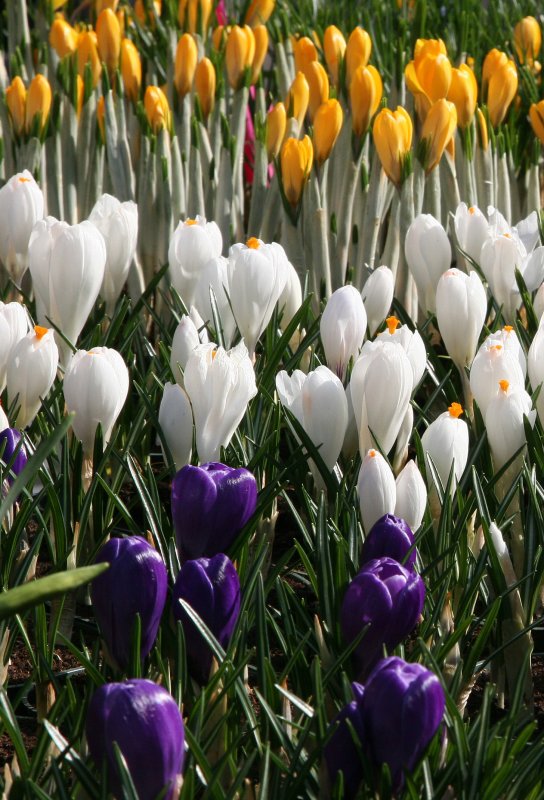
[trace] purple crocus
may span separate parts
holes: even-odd
[[[361,566],[374,559],[386,556],[394,559],[408,568],[413,568],[416,558],[416,549],[414,543],[414,536],[408,524],[402,519],[391,514],[386,514],[374,524],[364,542],[361,554]]]
[[[11,461],[10,471],[17,475],[22,471],[27,462],[27,455],[25,446],[20,432],[16,429],[7,427],[0,432],[0,459],[8,466]],[[9,483],[13,483],[13,478],[6,476]]]
[[[353,684],[355,700],[343,709],[331,724],[336,728],[325,749],[325,757],[331,782],[335,782],[338,771],[344,772],[345,798],[355,797],[363,776],[362,753],[379,774],[382,764],[389,765],[395,790],[401,789],[404,779],[404,770],[412,771],[436,732],[443,718],[445,707],[445,695],[440,682],[436,675],[421,665],[408,663],[397,657],[390,657],[379,662],[368,678],[364,686]]]
[[[100,550],[95,562],[109,562],[110,568],[92,582],[91,596],[95,614],[107,647],[108,654],[120,669],[126,670],[130,664],[132,638],[136,614],[140,614],[141,626],[141,659],[145,658],[149,653],[155,641],[166,599],[167,585],[167,571],[159,553],[140,536],[110,539]]]
[[[356,639],[364,628],[369,626],[355,650],[355,660],[360,677],[364,678],[382,656],[383,645],[390,650],[402,642],[415,626],[422,612],[425,596],[425,586],[420,576],[411,569],[407,569],[391,558],[383,557],[367,562],[348,587],[342,605],[340,618],[343,636],[347,644]]]
[[[185,562],[178,575],[173,592],[173,612],[176,620],[180,620],[183,626],[189,667],[192,676],[201,684],[207,683],[212,663],[212,652],[202,635],[179,601],[182,599],[189,604],[207,626],[222,647],[226,648],[233,632],[240,611],[240,582],[235,567],[226,555],[218,554],[212,558],[202,558]]]
[[[222,552],[226,552],[255,510],[257,497],[257,487],[255,479],[249,471],[243,468],[235,469],[220,463],[211,462],[198,467],[185,465],[174,477],[172,485],[171,505],[178,550],[181,560],[194,559],[203,556],[210,557]]]
[[[86,734],[91,756],[100,769],[106,761],[111,789],[116,798],[123,798],[122,785],[113,745],[117,744],[123,756],[140,800],[154,800],[167,786],[166,800],[172,800],[179,795],[184,756],[184,726],[180,710],[171,695],[162,687],[146,679],[135,679],[124,682],[104,684],[93,695],[89,705],[86,722]]]

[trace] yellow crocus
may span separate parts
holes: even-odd
[[[459,127],[464,129],[471,124],[476,109],[478,90],[477,82],[474,73],[467,64],[461,64],[459,68],[453,68],[451,82],[447,97],[447,99],[454,103],[457,113],[457,119]]]
[[[199,100],[202,113],[206,120],[213,109],[215,101],[216,81],[216,74],[214,66],[210,59],[204,57],[197,65],[194,78],[195,90]]]
[[[212,8],[212,4],[211,0],[179,0],[178,11],[178,19],[180,27],[191,34],[197,33],[204,33],[207,29]]]
[[[354,71],[349,88],[353,132],[356,136],[360,137],[369,129],[370,123],[380,104],[383,92],[383,85],[381,77],[375,67],[371,66],[361,66]]]
[[[15,76],[10,85],[7,87],[5,95],[6,102],[14,130],[17,135],[21,134],[24,129],[25,124],[26,104],[26,88],[20,76]]]
[[[398,107],[395,111],[385,108],[378,113],[374,121],[373,130],[374,143],[383,168],[387,176],[399,188],[403,178],[405,162],[411,147],[413,131],[412,121],[407,111],[402,107]]]
[[[530,122],[534,132],[542,144],[544,144],[544,99],[536,103],[531,104],[529,111]]]
[[[318,164],[322,165],[324,161],[328,159],[340,132],[343,120],[343,112],[339,101],[333,98],[328,100],[319,106],[315,115],[313,129],[313,138],[314,154]]]
[[[331,25],[326,28],[324,35],[323,44],[325,60],[334,85],[338,85],[339,75],[339,69],[343,59],[347,46],[346,41],[341,31],[335,25]]]
[[[97,38],[94,31],[83,31],[80,35],[78,40],[77,55],[77,66],[78,72],[84,79],[86,66],[89,62],[91,69],[93,87],[96,87],[101,76],[102,66],[97,46]]]
[[[244,22],[253,28],[264,23],[265,25],[275,8],[275,0],[252,0],[246,13]]]
[[[297,120],[299,127],[302,126],[308,107],[309,101],[309,84],[304,74],[300,72],[296,74],[291,86],[285,104],[287,111],[289,117],[293,117]]]
[[[494,73],[508,62],[508,58],[506,54],[500,51],[496,48],[494,48],[488,52],[484,60],[482,70],[482,96],[485,103],[487,96],[487,88],[491,78]]]
[[[95,0],[95,12],[98,17],[102,10],[106,9],[110,9],[115,12],[116,12],[118,4],[118,0]]]
[[[405,67],[405,79],[408,88],[414,96],[419,117],[423,120],[430,106],[439,99],[446,98],[450,87],[452,67],[447,55],[446,48],[442,40],[432,40],[418,39],[414,51],[414,59]]]
[[[515,64],[512,60],[507,59],[497,70],[493,72],[489,80],[487,95],[487,102],[491,126],[496,127],[502,123],[513,100],[516,95],[518,87],[518,76]]]
[[[125,92],[127,96],[131,101],[136,102],[139,96],[142,79],[142,72],[141,59],[137,48],[130,39],[126,38],[122,40],[120,62],[121,60],[121,71]]]
[[[348,39],[345,55],[346,65],[346,86],[349,88],[354,71],[362,66],[365,67],[368,63],[370,57],[372,46],[372,41],[367,31],[358,25],[351,33]]]
[[[309,37],[302,37],[301,38],[293,42],[293,51],[295,63],[295,72],[305,71],[309,64],[318,60],[318,55],[315,45]]]
[[[319,106],[328,100],[329,96],[329,81],[327,73],[323,66],[317,61],[312,61],[304,70],[304,75],[308,83],[309,91],[308,113],[310,121],[313,121],[316,112]]]
[[[40,128],[42,132],[47,124],[50,112],[52,100],[52,91],[49,82],[45,76],[41,74],[37,74],[32,80],[29,85],[26,100],[25,126],[28,133],[30,132],[35,117],[40,114]]]
[[[77,48],[79,33],[60,15],[54,19],[49,32],[49,42],[60,58],[73,54]]]
[[[537,20],[532,16],[527,16],[518,22],[514,28],[514,44],[520,63],[532,65],[540,52],[542,41],[541,29]]]
[[[235,89],[239,87],[244,77],[245,70],[252,66],[253,60],[255,53],[255,38],[252,30],[248,25],[240,26],[235,25],[228,32],[226,44],[226,63],[228,79],[231,87]]]
[[[253,31],[255,43],[255,50],[251,68],[252,69],[251,80],[252,84],[256,83],[260,75],[263,64],[268,51],[269,41],[268,31],[265,24],[253,26]]]
[[[154,15],[160,17],[162,9],[162,0],[142,0],[135,0],[134,11],[136,17],[142,26],[146,23],[148,18],[150,18],[151,24],[154,24]]]
[[[452,139],[457,125],[457,112],[454,103],[441,98],[433,104],[427,114],[421,133],[421,141],[423,153],[423,167],[428,175],[438,164],[446,148]]]
[[[166,95],[161,88],[151,85],[146,88],[144,99],[144,107],[147,119],[154,134],[165,128],[169,130],[171,126],[171,118],[170,109]]]
[[[307,134],[302,140],[290,137],[282,145],[280,157],[282,182],[284,193],[288,201],[292,206],[296,206],[300,201],[303,189],[310,174],[313,162],[313,151],[312,142]]]
[[[188,33],[184,33],[180,38],[176,50],[174,72],[174,85],[180,97],[183,97],[191,91],[198,59],[198,52],[196,43],[192,35]]]
[[[118,67],[121,47],[121,32],[118,18],[114,12],[109,8],[105,8],[98,17],[96,25],[97,47],[100,58],[105,65],[111,77]]]
[[[279,102],[267,113],[266,142],[267,153],[269,162],[274,160],[277,156],[279,152],[285,135],[287,120],[287,116],[284,104]]]

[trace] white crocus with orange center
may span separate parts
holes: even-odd
[[[483,245],[490,233],[489,223],[486,217],[478,207],[474,206],[469,207],[463,202],[459,204],[456,210],[454,221],[455,234],[460,248],[465,253],[474,261],[478,264],[480,263],[480,254]]]
[[[210,260],[221,255],[223,244],[220,230],[215,222],[207,222],[205,218],[198,216],[194,219],[188,219],[178,224],[170,241],[168,255],[170,277],[173,285],[183,301],[187,309],[194,303],[194,296],[196,287],[201,271]]]
[[[388,463],[378,451],[370,448],[363,459],[359,473],[357,486],[363,529],[367,535],[376,521],[386,514],[394,514],[396,499],[396,487],[394,475]]]
[[[11,354],[7,370],[7,389],[10,404],[14,403],[18,411],[14,424],[19,428],[24,428],[31,424],[40,408],[42,400],[46,397],[54,381],[58,365],[59,355],[53,330],[40,326],[36,326],[15,345]]]
[[[432,471],[430,465],[431,460],[444,489],[447,485],[450,474],[453,466],[453,477],[451,488],[453,492],[465,469],[468,459],[469,437],[468,425],[459,417],[463,414],[463,408],[459,403],[453,402],[447,411],[438,416],[428,427],[422,436],[421,443],[425,455],[428,484],[433,485]]]
[[[22,172],[12,176],[0,190],[0,261],[8,272],[14,283],[18,286],[28,266],[28,252],[29,242],[32,230],[37,221],[43,218],[44,212],[44,200],[42,192],[32,175],[27,169]]]
[[[419,305],[423,313],[429,312],[434,313],[436,309],[436,290],[440,277],[451,265],[452,255],[451,246],[447,235],[442,225],[431,214],[420,214],[414,220],[408,229],[406,236],[404,249],[407,262],[417,287]]]
[[[505,350],[514,355],[517,360],[523,375],[523,382],[527,374],[527,360],[525,354],[513,325],[505,325],[499,330],[489,334],[482,346],[502,345]]]
[[[320,334],[328,366],[343,382],[349,361],[357,356],[362,345],[366,331],[367,317],[361,294],[351,285],[346,285],[336,290],[329,299],[321,317],[320,326]]]
[[[521,385],[511,385],[507,379],[502,379],[498,382],[499,390],[489,404],[485,417],[485,424],[492,455],[495,471],[500,470],[526,443],[524,420],[527,419],[532,428],[536,418],[536,411],[532,410],[531,398]]]
[[[524,375],[517,356],[511,349],[507,349],[500,341],[488,338],[479,349],[472,364],[470,372],[470,385],[472,393],[485,419],[490,402],[499,394],[499,382],[503,377],[513,386],[524,387]]]
[[[403,348],[411,364],[413,376],[413,385],[412,390],[415,390],[422,378],[425,371],[426,363],[426,352],[423,340],[417,330],[413,331],[406,325],[401,325],[399,319],[393,316],[386,318],[386,329],[377,336],[377,340],[381,340],[391,342],[398,345]]]

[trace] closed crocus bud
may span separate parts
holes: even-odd
[[[197,627],[179,601],[184,600],[198,615],[223,648],[227,648],[239,615],[240,605],[240,584],[238,575],[234,566],[228,557],[221,552],[213,557],[186,561],[182,566],[175,583],[173,591],[172,606],[175,619],[182,623],[190,673],[199,684],[205,685],[209,679],[213,656],[212,651]]]
[[[405,67],[405,78],[407,86],[414,96],[419,117],[424,120],[429,107],[438,100],[447,96],[450,87],[452,70],[451,64],[448,58],[445,44],[441,39],[435,40],[418,39],[414,49],[414,59]]]
[[[373,271],[368,278],[362,290],[361,294],[367,315],[367,323],[370,335],[372,337],[387,315],[393,299],[394,289],[394,279],[393,274],[387,266],[383,265]]]
[[[329,99],[318,108],[314,118],[313,139],[315,158],[319,166],[320,166],[328,159],[335,144],[341,129],[343,120],[343,112],[340,103],[335,99]]]
[[[514,62],[508,59],[505,63],[493,72],[489,80],[487,102],[490,122],[494,128],[502,123],[513,100],[516,95],[518,87],[518,76],[516,67]]]
[[[14,131],[17,136],[24,132],[25,125],[26,101],[26,89],[22,80],[19,76],[15,76],[10,85],[6,88],[5,97],[6,103],[9,113]]]
[[[493,345],[502,345],[506,351],[512,353],[517,360],[520,367],[523,378],[522,384],[524,385],[527,372],[527,361],[525,353],[514,328],[510,325],[505,325],[503,328],[489,335],[484,342],[485,346],[490,347]]]
[[[77,64],[78,72],[82,78],[84,78],[87,64],[90,64],[93,87],[96,87],[100,78],[102,70],[101,60],[98,51],[96,35],[94,31],[84,31],[79,34],[77,49]]]
[[[171,126],[171,114],[169,104],[166,96],[162,89],[157,86],[147,86],[144,97],[144,107],[146,116],[153,133],[157,135],[162,129],[170,130]]]
[[[472,363],[470,371],[470,386],[474,399],[477,403],[484,419],[491,401],[499,394],[499,381],[504,378],[513,386],[524,386],[524,375],[517,354],[503,345],[501,341],[489,337],[479,349]]]
[[[485,56],[482,68],[482,92],[484,100],[487,98],[487,90],[492,74],[503,66],[508,62],[508,58],[506,54],[496,48],[492,48]]]
[[[207,119],[214,107],[215,102],[216,82],[216,74],[214,64],[205,56],[197,65],[194,78],[195,90],[198,97],[202,114],[205,120]]]
[[[452,257],[451,246],[447,235],[442,225],[431,214],[419,214],[409,226],[406,236],[404,249],[407,262],[417,287],[419,304],[422,311],[434,313],[436,309],[436,289],[441,276],[450,268]]]
[[[103,236],[106,247],[106,260],[104,276],[100,292],[106,303],[108,313],[112,315],[117,300],[127,279],[131,263],[136,249],[138,230],[138,211],[136,203],[132,201],[121,202],[111,195],[105,193],[96,201],[88,220],[93,223]]]
[[[308,111],[310,122],[313,122],[318,108],[329,100],[329,78],[323,66],[318,61],[312,61],[304,70],[304,75],[307,81],[309,90]]]
[[[361,295],[353,286],[347,285],[336,290],[329,299],[321,317],[320,326],[320,334],[328,365],[343,382],[350,359],[356,358],[362,345],[366,330],[367,322],[367,316]]]
[[[189,33],[184,33],[179,39],[175,55],[174,78],[174,85],[179,95],[183,97],[191,91],[192,86],[198,59],[198,52],[195,40]]]
[[[186,30],[191,34],[197,33],[202,34],[207,30],[210,15],[212,8],[212,4],[211,0],[179,0],[178,13],[178,20],[181,28]]]
[[[423,376],[426,365],[426,349],[422,338],[418,331],[413,331],[406,325],[400,325],[400,320],[393,316],[386,318],[387,329],[378,335],[377,340],[381,340],[394,343],[402,347],[409,359],[413,375],[413,389],[415,389]]]
[[[383,169],[390,180],[399,188],[407,174],[406,162],[411,148],[413,127],[411,118],[404,108],[398,107],[394,112],[386,108],[382,109],[376,116],[373,127],[373,140]]]
[[[3,463],[8,466],[11,473],[16,476],[20,474],[26,465],[27,461],[27,452],[20,432],[16,429],[8,427],[0,431],[0,458]],[[11,476],[7,478],[11,484],[14,481]]]
[[[141,59],[138,50],[132,41],[128,38],[124,38],[121,43],[121,53],[120,57],[121,67],[121,71],[125,93],[132,102],[136,102],[139,98],[142,79],[142,72]]]
[[[52,94],[51,87],[45,75],[37,74],[29,84],[26,101],[26,105],[25,126],[27,131],[31,133],[35,118],[39,118],[39,130],[43,131],[48,123],[52,100]]]
[[[179,223],[172,236],[169,247],[168,256],[172,284],[181,297],[187,309],[193,302],[195,288],[201,271],[208,261],[221,255],[223,243],[220,230],[215,222],[206,222],[205,218],[198,216],[194,219],[188,219]]]
[[[532,65],[539,55],[542,41],[542,36],[540,26],[537,20],[532,16],[527,16],[520,20],[514,27],[514,44],[520,63]]]
[[[287,113],[289,117],[294,117],[297,121],[299,128],[302,127],[308,106],[309,102],[309,85],[304,73],[300,72],[296,75],[290,87],[288,95],[285,102]]]
[[[396,494],[395,515],[403,519],[413,531],[417,531],[421,525],[427,502],[427,491],[425,483],[419,469],[414,461],[410,460],[396,478]]]
[[[139,536],[111,539],[100,549],[95,563],[107,562],[111,566],[91,583],[91,598],[96,618],[106,645],[108,655],[119,669],[126,671],[131,663],[132,641],[136,615],[140,615],[141,629],[141,641],[140,658],[145,659],[151,650],[155,641],[166,599],[167,585],[167,572],[161,556],[145,539]]]
[[[175,701],[166,689],[146,679],[133,679],[119,683],[105,683],[95,691],[88,708],[86,723],[86,736],[92,758],[100,769],[107,765],[110,787],[115,797],[120,798],[124,792],[114,745],[117,745],[125,761],[139,800],[153,800],[160,795],[167,800],[173,800],[178,796],[181,785],[184,756],[184,727],[181,713]]]
[[[170,366],[177,383],[182,387],[183,383],[181,371],[184,371],[188,360],[195,347],[205,341],[200,335],[197,327],[194,321],[190,316],[184,315],[176,327],[173,338],[170,359]]]
[[[106,8],[99,13],[96,24],[97,45],[100,58],[105,64],[109,74],[112,76],[118,67],[121,49],[121,31],[119,21],[113,10]]]
[[[348,644],[358,637],[366,626],[368,627],[354,653],[359,676],[364,679],[382,656],[384,645],[389,651],[399,645],[411,632],[417,623],[422,612],[425,598],[425,586],[420,576],[411,569],[404,567],[395,560],[388,557],[381,557],[367,562],[349,585],[343,600],[340,616],[343,638]]]
[[[31,424],[40,408],[42,400],[46,397],[54,381],[57,369],[59,355],[54,336],[54,331],[36,325],[35,329],[22,338],[15,346],[12,351],[7,370],[7,389],[11,404],[16,401],[15,406],[19,409],[15,422],[16,426],[21,429]]]
[[[326,63],[334,85],[338,85],[339,79],[339,72],[340,66],[343,60],[347,45],[344,37],[341,31],[335,25],[329,25],[325,31],[323,41],[323,46]]]
[[[101,425],[104,443],[108,442],[114,425],[126,400],[129,386],[129,377],[128,370],[120,354],[114,349],[103,347],[97,347],[89,351],[78,350],[71,359],[65,373],[63,387],[66,404],[69,413],[75,413],[72,425],[75,434],[82,443],[84,454],[88,457],[92,456],[96,431],[99,424]]]
[[[244,468],[234,469],[221,463],[211,462],[198,467],[185,466],[176,475],[172,483],[171,505],[178,552],[182,561],[204,557],[209,558],[228,550],[255,511],[257,499],[257,486],[254,476]]]
[[[193,416],[189,399],[183,388],[177,384],[168,383],[165,384],[159,410],[158,421],[175,466],[176,470],[179,470],[190,462],[192,452],[193,430]]]
[[[521,300],[515,277],[516,268],[524,274],[527,255],[526,250],[521,240],[509,233],[494,235],[490,235],[482,247],[480,258],[480,265],[489,284],[490,289],[499,306],[503,306],[503,314],[509,321],[513,320],[517,308]]]
[[[313,149],[311,140],[307,134],[301,141],[292,137],[288,138],[282,145],[280,156],[281,166],[281,175],[284,193],[289,203],[293,206],[297,206],[301,198],[303,189],[310,174],[313,162]]]
[[[386,514],[394,514],[396,495],[395,479],[392,471],[388,463],[378,451],[370,449],[363,459],[359,474],[357,487],[359,499],[363,529],[368,532],[377,521]]]
[[[393,559],[402,564],[408,569],[414,566],[417,554],[413,533],[410,527],[405,520],[392,514],[386,514],[373,525],[364,542],[360,562],[361,568],[371,560],[386,557]]]
[[[485,290],[477,273],[472,271],[469,276],[456,269],[450,269],[443,274],[438,283],[436,295],[436,311],[438,326],[448,353],[458,368],[462,370],[472,363],[487,311],[487,302]]]
[[[383,92],[383,85],[381,77],[374,66],[360,66],[354,71],[349,84],[349,93],[352,116],[352,126],[355,136],[363,136],[370,127],[370,123],[380,104]]]
[[[29,266],[35,291],[43,307],[45,317],[55,324],[70,342],[76,343],[100,290],[103,280],[107,254],[104,237],[89,220],[72,226],[48,216],[35,225],[29,243]]]
[[[534,393],[541,385],[544,381],[544,316],[540,321],[539,327],[534,337],[529,349],[527,362],[529,378],[532,389]],[[544,393],[541,387],[536,403],[539,419],[544,426]]]
[[[437,472],[443,487],[446,487],[453,464],[453,479],[451,488],[453,492],[464,471],[468,458],[469,436],[467,424],[459,418],[463,411],[459,403],[452,403],[448,410],[440,415],[432,422],[424,433],[421,442],[426,460],[428,483],[433,484],[429,464],[430,458]]]
[[[485,424],[492,455],[495,471],[500,470],[526,442],[525,429],[525,418],[533,428],[537,412],[533,410],[531,398],[521,385],[511,385],[508,380],[502,378],[499,382],[499,391],[489,403],[485,417]]]
[[[543,145],[544,143],[544,100],[542,100],[537,103],[532,103],[529,110],[529,116],[532,128],[535,134]]]
[[[486,217],[479,208],[475,206],[469,207],[463,202],[457,207],[454,220],[455,233],[461,250],[471,258],[478,264],[480,264],[480,256],[483,245],[490,234],[489,224]]]
[[[266,134],[266,144],[268,159],[269,162],[277,158],[285,135],[287,119],[285,107],[283,103],[279,102],[269,110],[267,115]]]
[[[444,99],[440,99],[430,107],[423,124],[418,151],[420,155],[420,160],[427,174],[433,170],[438,164],[446,147],[450,142],[457,126],[457,112],[454,104]]]
[[[264,25],[270,17],[275,7],[275,0],[252,0],[249,6],[244,20],[250,27],[254,28],[258,25]]]
[[[268,31],[265,25],[261,24],[253,27],[253,31],[255,42],[255,51],[251,66],[251,82],[252,84],[256,83],[261,73],[261,69],[267,54],[268,53],[269,41]]]
[[[28,247],[32,230],[37,221],[43,218],[44,210],[44,200],[42,191],[29,171],[26,170],[11,177],[0,190],[0,260],[10,275],[14,283],[19,286],[22,278],[28,266]]]
[[[184,382],[193,408],[196,430],[196,441],[200,462],[207,462],[219,457],[221,447],[226,448],[246,411],[249,402],[257,393],[254,370],[245,344],[242,340],[236,347],[228,351],[209,343],[197,346],[190,356],[185,369]]]
[[[61,59],[68,55],[72,55],[77,49],[79,34],[62,16],[56,16],[51,26],[49,34],[49,42]]]
[[[0,302],[0,394],[6,386],[7,367],[13,351],[17,343],[27,334],[29,327],[29,319],[25,306],[17,302],[13,302],[6,304]]]
[[[457,68],[452,68],[451,82],[447,97],[448,100],[454,103],[457,113],[457,122],[460,128],[465,129],[472,123],[476,109],[478,90],[476,78],[472,69],[466,64],[462,64]]]
[[[255,39],[252,29],[247,25],[242,27],[235,25],[229,31],[227,37],[225,56],[226,62],[227,73],[230,86],[235,89],[239,88],[244,78],[245,72],[251,67],[255,53]]]
[[[372,46],[372,42],[368,32],[358,25],[353,30],[349,36],[345,53],[346,69],[346,84],[349,88],[352,78],[356,70],[367,65],[370,57]]]
[[[293,42],[293,51],[295,63],[295,71],[297,72],[301,71],[305,72],[309,64],[318,60],[318,54],[314,42],[308,37],[303,37]]]

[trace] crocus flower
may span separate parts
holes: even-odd
[[[418,302],[423,313],[428,311],[434,314],[436,307],[436,290],[440,277],[451,265],[452,256],[451,247],[448,237],[442,225],[431,214],[420,214],[414,220],[408,229],[405,241],[405,254],[408,265],[416,283],[418,295]]]
[[[417,531],[421,524],[427,503],[427,489],[420,471],[415,462],[410,459],[396,478],[396,492],[395,515],[402,518],[413,531]]]
[[[32,175],[27,169],[22,172],[12,176],[0,190],[0,260],[17,286],[18,286],[28,266],[28,246],[33,227],[37,221],[43,218],[44,210],[44,201],[42,192]]]
[[[392,514],[386,514],[373,525],[364,542],[361,554],[361,567],[373,559],[389,557],[409,568],[413,567],[416,559],[416,550],[412,531],[407,523],[402,519]]]
[[[536,418],[537,411],[532,409],[532,403],[531,398],[522,385],[510,385],[507,379],[499,380],[499,392],[489,403],[485,417],[485,424],[495,470],[498,471],[526,443],[525,426],[525,418],[533,428]]]
[[[373,525],[385,514],[392,514],[395,508],[396,496],[396,488],[394,475],[388,463],[378,451],[370,448],[362,462],[358,478],[357,490],[359,498],[362,522],[364,530],[369,532]]]
[[[345,641],[349,643],[355,640],[366,626],[368,627],[355,651],[355,660],[358,671],[362,676],[366,676],[382,655],[384,645],[390,651],[407,637],[416,625],[423,609],[425,594],[425,586],[420,576],[411,569],[404,567],[392,558],[382,557],[366,563],[347,588],[342,605],[340,616],[342,632]]]
[[[193,435],[193,415],[189,399],[185,391],[180,385],[167,382],[165,385],[159,409],[158,421],[177,470],[188,464],[191,458]]]
[[[196,285],[200,271],[211,258],[215,258],[221,254],[223,244],[220,230],[215,222],[208,222],[198,215],[195,219],[187,219],[179,224],[175,230],[169,245],[168,258],[172,283],[175,288],[180,295],[187,309],[192,304]]]
[[[0,447],[1,459],[6,465],[10,465],[10,471],[17,476],[24,468],[27,462],[27,455],[25,446],[21,439],[21,433],[16,429],[8,427],[0,431]],[[13,479],[9,476],[8,481],[12,483]]]
[[[370,275],[365,283],[361,293],[367,316],[367,320],[370,336],[373,336],[379,326],[385,318],[390,308],[393,299],[394,291],[394,277],[392,272],[387,266],[383,265],[375,269]]]
[[[212,662],[212,651],[179,601],[184,599],[200,617],[223,648],[227,647],[239,615],[240,605],[240,582],[235,567],[226,555],[220,553],[212,557],[186,561],[179,572],[173,591],[173,616],[183,624],[189,667],[192,675],[199,683],[204,684],[208,681]]]
[[[436,296],[436,313],[438,326],[446,348],[452,360],[461,371],[472,363],[476,350],[479,336],[485,320],[487,311],[487,302],[485,290],[479,276],[473,271],[468,275],[454,268],[446,271],[438,282]]]
[[[0,301],[0,393],[4,389],[6,384],[7,366],[15,346],[26,334],[29,328],[29,318],[25,307],[22,303],[16,302],[12,302],[5,304]]]
[[[479,349],[472,363],[470,371],[470,388],[484,418],[490,403],[499,393],[499,381],[503,379],[507,380],[511,386],[517,386],[524,387],[525,377],[517,353],[511,348],[506,349],[501,340],[489,336]]]
[[[445,488],[453,465],[453,478],[451,486],[452,494],[455,490],[456,483],[460,480],[465,468],[468,458],[469,438],[468,427],[465,421],[459,418],[464,411],[459,403],[452,403],[448,410],[437,417],[429,426],[422,436],[421,442],[426,460],[428,483],[432,484],[431,474],[429,464],[429,458],[431,459],[437,472],[443,487]]]
[[[328,366],[343,382],[349,361],[357,356],[362,345],[366,331],[367,321],[367,316],[362,297],[354,286],[346,285],[336,290],[329,299],[321,317],[320,326],[320,333]]]
[[[119,668],[126,670],[130,664],[132,645],[132,635],[136,614],[140,614],[141,626],[141,659],[145,658],[149,653],[155,641],[166,598],[167,584],[167,570],[159,554],[143,537],[133,536],[125,538],[113,538],[102,547],[95,563],[106,562],[110,564],[109,569],[93,581],[91,588],[91,596],[95,614],[110,656]]]
[[[86,735],[91,756],[100,769],[106,761],[111,789],[116,799],[123,796],[122,784],[114,749],[114,742],[118,746],[125,760],[139,800],[154,800],[159,794],[167,800],[174,800],[179,794],[184,757],[184,728],[182,716],[176,703],[166,689],[147,679],[134,679],[120,683],[106,683],[96,690],[90,701],[86,722]]]
[[[203,556],[210,557],[228,550],[233,541],[255,511],[257,496],[257,487],[255,479],[249,471],[243,468],[235,469],[223,464],[211,462],[198,467],[185,466],[176,475],[172,483],[172,512],[178,550],[181,560],[194,559]]]
[[[54,330],[35,325],[35,328],[20,340],[13,348],[7,369],[7,389],[10,403],[17,399],[16,406],[19,410],[16,419],[17,428],[24,428],[31,424],[40,408],[42,400],[48,393],[54,381],[58,364],[59,355],[54,335]]]

